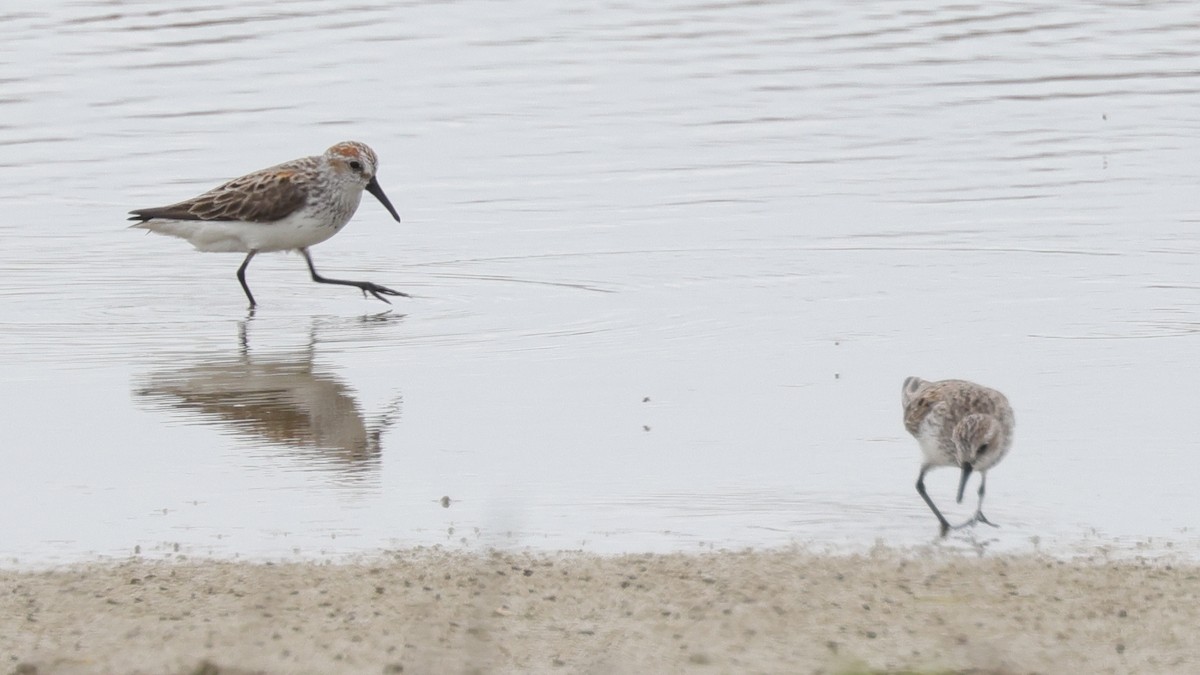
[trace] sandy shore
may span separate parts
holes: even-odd
[[[267,564],[190,561],[102,563],[49,571],[0,571],[0,674],[168,673],[213,675],[239,673],[893,673],[1200,673],[1200,568],[1151,561],[1067,562],[1035,556],[968,556],[889,551],[860,555],[825,555],[796,551],[607,556],[582,554],[452,553],[434,549],[401,552],[354,564]]]

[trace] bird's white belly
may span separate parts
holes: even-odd
[[[152,221],[138,225],[157,233],[179,237],[187,240],[198,250],[208,252],[246,252],[253,250],[260,252],[284,251],[309,247],[327,240],[339,232],[346,222],[331,222],[326,218],[320,220],[308,217],[301,212],[271,223],[256,223],[236,221]]]
[[[942,448],[940,440],[942,429],[942,425],[931,416],[926,418],[918,429],[916,437],[926,463],[938,465],[951,465],[957,462]]]

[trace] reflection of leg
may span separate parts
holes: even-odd
[[[945,518],[927,494],[924,482],[925,473],[933,466],[928,464],[923,464],[920,471],[916,484],[916,488],[919,494],[932,511],[937,518],[940,524],[940,536],[945,537],[950,528],[950,524]]]
[[[982,511],[982,503],[985,495],[986,477],[986,472],[980,472],[980,478],[981,480],[978,495],[979,499],[977,509],[973,517],[969,520],[959,525],[954,526],[953,529],[957,529],[978,523],[982,523],[994,527],[999,527],[999,525],[992,522],[985,517]]]
[[[254,316],[254,310],[250,308],[249,312],[250,316],[245,320],[239,321],[238,328],[239,350],[240,355],[244,358],[248,356],[249,352],[247,329],[247,322]]]
[[[358,288],[363,292],[364,296],[369,293],[379,300],[391,304],[384,296],[390,296],[411,297],[407,294],[367,281],[355,281],[334,279],[323,277],[316,271],[310,255],[306,248],[298,249],[304,257],[310,270],[313,282],[351,286]]]

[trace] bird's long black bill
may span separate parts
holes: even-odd
[[[959,487],[958,488],[956,502],[961,503],[963,499],[965,488],[973,469],[972,465],[968,463],[962,466],[962,470]]]
[[[372,177],[366,186],[366,190],[378,199],[395,219],[398,223],[402,220],[380,186],[375,177]]]

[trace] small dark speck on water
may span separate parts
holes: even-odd
[[[648,425],[643,425],[643,427],[642,427],[645,432],[649,432],[651,429],[652,428]]]
[[[440,503],[443,508],[450,508],[451,500],[448,496],[444,496],[440,499]]]
[[[649,396],[645,396],[642,400],[643,403],[646,403],[651,401],[651,399]]]

